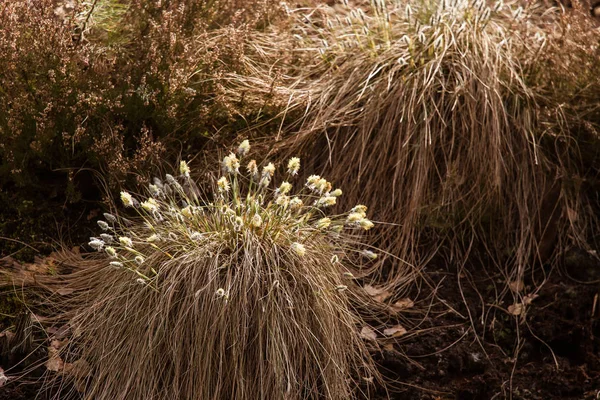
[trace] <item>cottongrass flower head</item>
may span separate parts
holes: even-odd
[[[294,242],[291,244],[291,248],[298,256],[303,257],[304,257],[306,253],[306,249],[304,245],[300,243],[296,242]]]
[[[217,182],[218,192],[221,193],[228,192],[230,188],[229,183],[226,177],[221,177]]]
[[[292,157],[288,162],[287,167],[287,173],[293,176],[297,175],[300,168],[300,158],[296,157]]]
[[[117,218],[113,215],[109,213],[103,213],[104,218],[110,223],[115,223],[117,220]]]
[[[238,159],[234,153],[230,153],[228,156],[224,157],[223,162],[223,166],[225,171],[230,174],[239,172],[239,170],[240,164]]]
[[[285,181],[281,183],[281,184],[277,190],[278,193],[285,195],[289,193],[292,188],[292,186],[289,182]]]
[[[251,160],[247,165],[247,171],[250,175],[252,177],[256,179],[258,176],[258,168],[257,164],[255,160]]]
[[[122,202],[125,207],[133,207],[134,204],[132,196],[127,192],[122,191],[120,194],[120,197]]]
[[[186,161],[181,161],[180,164],[180,174],[185,177],[188,178],[190,177],[190,169]]]
[[[117,253],[114,247],[110,246],[107,246],[105,249],[106,254],[110,257],[113,258],[117,257]]]
[[[96,222],[102,230],[108,230],[110,226],[109,225],[107,222],[100,220]]]
[[[143,208],[147,211],[152,213],[158,211],[159,205],[156,201],[156,200],[151,197],[141,203],[142,208]]]
[[[262,175],[265,176],[273,177],[275,171],[275,167],[273,163],[269,162],[266,166],[263,167]]]
[[[95,239],[97,238],[92,238],[92,239],[88,244],[90,247],[97,251],[101,251],[104,247],[105,243],[103,240]]]
[[[162,191],[159,186],[154,184],[150,184],[149,187],[149,191],[152,196],[157,197],[161,196]]]
[[[238,151],[239,158],[229,155],[226,174],[213,183],[213,193],[205,194],[185,173],[165,180],[160,189],[165,196],[155,197],[152,188],[144,194],[121,195],[129,222],[120,217],[102,233],[116,239],[110,246],[102,238],[91,238],[90,246],[98,251],[81,272],[79,282],[87,288],[74,298],[69,323],[76,336],[70,339],[69,348],[91,366],[86,391],[94,399],[159,399],[234,398],[244,400],[281,398],[284,392],[287,399],[354,398],[364,387],[364,379],[379,378],[364,340],[358,335],[363,322],[354,308],[366,306],[370,299],[347,273],[365,275],[372,266],[365,266],[360,237],[366,208],[343,213],[326,212],[319,201],[334,206],[336,197],[320,191],[331,185],[321,177],[315,178],[313,187],[293,185],[300,188],[295,194],[289,180],[295,175],[284,169],[280,177],[273,162],[265,165],[259,177],[252,167],[247,175],[236,168],[246,153]],[[270,182],[265,187],[258,180],[266,177]],[[131,207],[137,201],[142,207]],[[122,371],[128,371],[125,382]]]
[[[242,157],[246,156],[249,152],[250,151],[250,147],[249,140],[243,140],[238,147],[237,152],[241,157]]]
[[[303,207],[303,200],[296,196],[290,200],[289,205],[292,210],[297,210]]]
[[[133,241],[128,237],[122,236],[124,237],[119,237],[119,241],[122,246],[132,248],[133,246]]]
[[[106,243],[110,244],[113,243],[114,239],[113,236],[105,233],[101,234],[100,235],[100,239]]]

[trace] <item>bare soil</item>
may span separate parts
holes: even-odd
[[[600,399],[600,306],[598,302],[600,265],[582,251],[566,256],[563,271],[553,271],[548,280],[522,315],[516,317],[508,312],[507,307],[513,302],[511,294],[497,305],[485,304],[493,299],[494,282],[498,288],[501,282],[490,278],[482,269],[476,275],[443,269],[433,271],[428,274],[440,283],[438,294],[456,312],[448,312],[446,306],[439,305],[439,315],[427,321],[428,332],[406,341],[392,351],[385,351],[380,360],[387,376],[398,380],[405,389],[393,399],[428,400],[455,399],[465,400],[510,398],[527,400],[568,399]],[[525,284],[524,293],[531,287]],[[410,358],[414,362],[407,362],[406,357]]]

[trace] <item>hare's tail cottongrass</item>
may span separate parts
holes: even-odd
[[[100,234],[88,243],[96,251],[76,277],[88,286],[74,300],[69,322],[75,335],[64,357],[85,359],[91,368],[84,397],[92,399],[277,399],[352,399],[378,376],[360,333],[361,322],[354,308],[365,301],[354,279],[368,273],[370,267],[359,264],[374,259],[365,257],[359,233],[374,226],[362,205],[342,214],[330,213],[342,191],[323,178],[312,175],[307,182],[296,182],[301,160],[293,158],[283,166],[280,178],[274,163],[266,163],[261,170],[255,161],[245,159],[251,145],[244,141],[237,150],[226,156],[212,194],[204,197],[190,177],[190,167],[182,161],[177,175],[155,180],[145,195],[121,192],[121,204],[134,215],[125,219],[108,213],[99,224]]]

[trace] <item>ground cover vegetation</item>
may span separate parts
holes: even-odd
[[[1,388],[9,381],[14,399],[20,383],[39,375],[44,384],[33,391],[44,397],[104,399],[283,398],[593,398],[600,390],[598,299],[598,233],[600,150],[600,29],[593,4],[467,0],[388,0],[281,3],[273,1],[99,0],[67,2],[18,0],[0,5],[0,284]],[[67,247],[84,243],[82,250],[60,250],[45,258],[52,248]],[[67,239],[48,243],[57,231],[67,231]],[[545,309],[555,322],[543,321]]]

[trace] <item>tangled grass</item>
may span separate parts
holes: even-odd
[[[395,1],[375,0],[355,6],[344,2],[334,7],[321,7],[292,10],[295,58],[304,64],[287,66],[276,60],[276,52],[262,46],[263,65],[280,71],[277,83],[256,77],[239,79],[239,86],[249,92],[274,94],[288,115],[301,114],[278,145],[278,151],[311,154],[312,159],[346,187],[346,200],[367,199],[377,220],[393,222],[387,229],[379,230],[373,240],[382,248],[412,264],[422,265],[436,255],[461,265],[474,254],[486,264],[496,265],[506,282],[523,280],[531,264],[554,261],[561,250],[574,244],[585,246],[584,236],[596,226],[584,192],[568,183],[582,169],[577,154],[583,145],[562,125],[566,118],[558,105],[565,101],[547,93],[567,93],[551,86],[560,76],[550,62],[560,57],[556,11],[533,4],[525,8],[514,2],[488,4],[483,1]],[[390,284],[405,280],[403,264],[396,265]],[[572,81],[571,92],[594,92],[585,83]],[[593,57],[579,49],[576,53],[592,63]],[[577,224],[567,214],[580,216]],[[556,113],[547,119],[549,106]],[[263,69],[262,76],[271,76]]]
[[[182,161],[178,177],[167,174],[165,182],[156,178],[144,196],[121,192],[121,201],[135,216],[127,218],[106,214],[98,223],[103,232],[88,243],[99,253],[79,263],[76,272],[45,283],[74,292],[66,301],[52,302],[60,311],[56,321],[67,323],[73,333],[67,346],[59,346],[60,372],[68,373],[75,362],[84,363],[90,374],[76,379],[88,399],[257,399],[348,399],[368,389],[363,380],[379,379],[366,345],[359,335],[361,322],[354,308],[367,306],[368,296],[355,283],[355,279],[369,274],[374,253],[363,249],[357,233],[374,227],[366,215],[366,206],[358,205],[346,214],[334,215],[327,212],[337,201],[342,192],[320,176],[311,176],[297,194],[292,196],[292,183],[301,165],[298,157],[288,160],[286,178],[272,190],[276,167],[269,162],[260,171],[254,159],[242,167],[240,158],[250,149],[245,140],[236,153],[223,158],[223,174],[209,193],[203,193],[191,178],[188,164]]]

